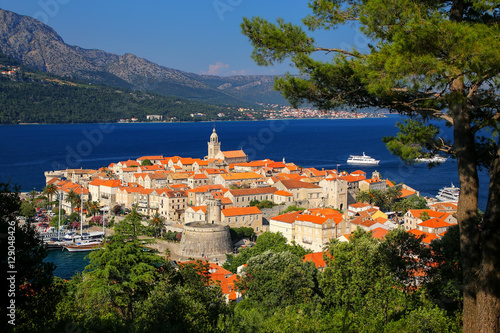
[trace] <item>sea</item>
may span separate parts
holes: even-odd
[[[431,169],[425,163],[410,165],[405,164],[387,150],[382,140],[383,136],[394,136],[397,132],[396,123],[404,119],[398,115],[388,115],[384,118],[342,119],[312,119],[216,122],[154,123],[70,124],[38,125],[0,125],[0,181],[18,185],[22,191],[41,190],[45,185],[44,171],[72,168],[96,169],[114,163],[147,155],[176,156],[202,158],[207,154],[207,143],[215,126],[223,150],[243,149],[251,160],[268,158],[277,161],[293,162],[302,167],[314,167],[320,170],[333,168],[350,172],[361,169],[369,176],[376,170],[384,177],[397,183],[402,182],[419,191],[422,196],[435,196],[442,187],[454,185],[459,186],[456,160],[450,159],[444,163]],[[364,153],[381,161],[378,166],[353,166],[346,163],[350,155],[361,155]],[[480,208],[484,210],[486,205],[489,175],[484,169],[480,174]],[[67,278],[75,272],[74,268],[68,268],[69,273],[60,271],[76,258],[75,254],[65,253],[63,262],[57,262],[56,275]],[[441,129],[441,138],[452,139],[451,129],[437,122]],[[59,254],[51,251],[49,259],[54,261]]]

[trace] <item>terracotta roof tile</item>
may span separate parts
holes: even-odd
[[[296,220],[296,221],[300,221],[309,222],[316,224],[324,224],[328,219],[324,217],[320,216],[315,216],[307,214],[302,214],[304,215],[299,215]]]
[[[319,186],[314,184],[308,183],[303,182],[295,179],[288,179],[286,180],[282,180],[280,181],[283,186],[288,189],[307,188],[313,188],[317,189],[318,188],[322,188]]]
[[[326,262],[324,259],[325,253],[323,252],[316,252],[314,253],[310,253],[305,255],[303,261],[304,262],[310,261],[314,263],[315,264],[316,268],[322,268],[326,267]]]
[[[272,220],[282,222],[290,223],[294,223],[297,218],[302,212],[303,211],[292,211],[294,212],[290,212],[280,215],[270,218]]]
[[[227,208],[222,210],[222,214],[226,217],[239,216],[245,215],[262,214],[262,213],[259,208],[253,206],[251,207],[237,207]]]
[[[242,151],[244,150],[235,150],[231,151],[222,151],[222,154],[227,158],[234,158],[245,157],[245,159],[247,155]]]
[[[261,188],[257,188],[243,189],[230,190],[228,191],[231,195],[236,196],[258,195],[261,194],[269,194],[273,193],[277,191],[277,188],[273,187],[265,187]]]
[[[381,227],[379,227],[372,230],[372,237],[374,238],[381,239],[385,238],[385,237],[388,232],[389,231]]]
[[[439,228],[448,227],[452,225],[450,224],[445,221],[438,218],[432,218],[428,220],[420,223],[417,225],[424,227],[435,228]]]
[[[414,229],[407,231],[417,236],[425,235],[422,241],[424,243],[429,244],[434,240],[439,238],[438,236],[432,233],[429,233],[421,231],[417,229]]]

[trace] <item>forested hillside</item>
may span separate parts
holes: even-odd
[[[184,121],[195,121],[249,119],[246,115],[241,115],[235,108],[212,105],[190,101],[179,98],[162,96],[154,93],[141,92],[96,85],[86,82],[75,80],[71,80],[21,66],[18,62],[0,53],[0,71],[12,73],[0,75],[0,124],[35,123],[78,123],[101,122],[114,122],[124,119],[136,118],[140,121],[146,121],[146,116],[153,114],[163,116],[163,120]],[[204,114],[196,116],[190,114]]]

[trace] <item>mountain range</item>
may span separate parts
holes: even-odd
[[[129,53],[122,55],[118,55],[97,49],[86,49],[76,46],[66,44],[54,29],[31,17],[0,9],[0,51],[27,66],[57,75],[120,88],[151,92],[166,96],[174,96],[207,103],[237,106],[253,106],[257,103],[287,104],[283,97],[273,89],[274,76],[255,75],[251,76],[228,76],[200,75],[162,66]]]

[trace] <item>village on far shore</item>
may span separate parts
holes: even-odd
[[[69,197],[71,193],[82,197],[84,202],[91,202],[107,213],[118,208],[123,211],[134,209],[148,218],[158,214],[165,219],[163,231],[181,233],[189,226],[202,226],[213,223],[231,228],[251,227],[257,236],[267,231],[282,234],[290,244],[295,243],[312,252],[305,260],[312,260],[320,270],[324,267],[322,251],[333,238],[348,243],[350,235],[358,228],[371,232],[373,237],[382,239],[391,229],[400,228],[417,236],[423,235],[422,242],[428,245],[432,240],[442,237],[450,226],[458,222],[453,215],[457,209],[457,202],[439,202],[434,199],[427,199],[428,209],[410,209],[405,212],[387,212],[372,204],[357,201],[358,194],[372,190],[384,192],[394,187],[398,189],[398,201],[420,196],[418,191],[404,184],[395,184],[375,171],[370,175],[360,169],[350,173],[338,170],[318,170],[314,168],[302,168],[288,161],[261,160],[249,161],[243,150],[223,151],[215,127],[208,141],[208,154],[204,158],[152,156],[143,156],[134,160],[120,161],[98,169],[69,169],[44,172],[47,186],[55,186],[65,212],[80,210]],[[189,246],[196,247],[196,238],[192,238],[182,249],[183,254],[189,254]],[[189,227],[193,237],[197,237],[199,229]],[[223,268],[212,263],[217,271],[223,272]]]

